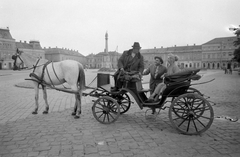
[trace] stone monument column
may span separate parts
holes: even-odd
[[[104,49],[105,54],[103,60],[103,66],[102,67],[111,69],[112,67],[110,56],[108,52],[108,34],[106,31],[105,38],[105,51]]]

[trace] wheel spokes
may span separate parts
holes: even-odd
[[[92,108],[94,117],[100,122],[105,124],[109,124],[115,121],[119,117],[120,113],[120,109],[118,104],[113,98],[107,97],[102,97],[104,98],[100,98],[96,101],[95,102]]]
[[[169,112],[169,116],[170,120],[174,127],[182,133],[187,134],[199,134],[205,131],[209,128],[213,121],[213,110],[211,106],[207,100],[201,96],[195,93],[187,93],[182,95],[181,95],[175,99],[170,107]]]

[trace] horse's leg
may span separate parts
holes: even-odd
[[[43,94],[43,98],[45,101],[45,106],[46,104],[45,111],[43,111],[43,114],[48,114],[49,106],[47,99],[47,95],[46,86],[44,86],[42,85]]]
[[[80,118],[81,110],[81,101],[82,93],[80,89],[80,92],[77,86],[78,85],[72,85],[71,88],[72,90],[78,92],[76,93],[75,94],[75,105],[73,110],[72,115],[76,116],[74,117],[75,119]]]
[[[75,113],[76,113],[74,118],[76,119],[80,118],[81,110],[81,98],[82,92],[78,92],[80,93],[75,94],[75,100],[76,98],[75,107],[74,109]]]
[[[35,97],[35,108],[33,112],[31,113],[33,114],[37,114],[38,112],[39,102],[38,104],[39,94],[39,84],[36,82],[32,82],[34,83]]]
[[[77,109],[77,105],[78,105],[76,100],[72,114],[74,117],[76,115]],[[75,99],[77,99],[76,96],[75,94]]]

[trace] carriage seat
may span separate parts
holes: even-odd
[[[198,80],[202,77],[201,76],[197,74],[200,70],[201,69],[185,69],[181,71],[167,76],[165,77],[164,82],[167,86],[172,85],[179,84],[184,82],[188,82],[188,81],[190,82],[192,80]]]
[[[191,82],[191,80],[197,80],[201,78],[201,76],[197,74],[200,70],[201,69],[186,69],[180,72],[169,75],[165,77],[164,82],[165,83],[167,87],[164,91],[162,95],[163,96],[174,97],[179,95],[184,94],[189,87]]]

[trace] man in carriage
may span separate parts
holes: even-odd
[[[123,82],[118,79],[121,74],[121,72],[125,71],[126,72],[137,72],[138,75],[140,75],[143,73],[144,67],[144,61],[143,57],[140,53],[140,49],[141,49],[140,45],[138,42],[134,42],[132,49],[123,52],[123,53],[119,59],[118,62],[118,70],[114,75],[115,85],[115,89],[113,90],[117,90],[123,86]]]

